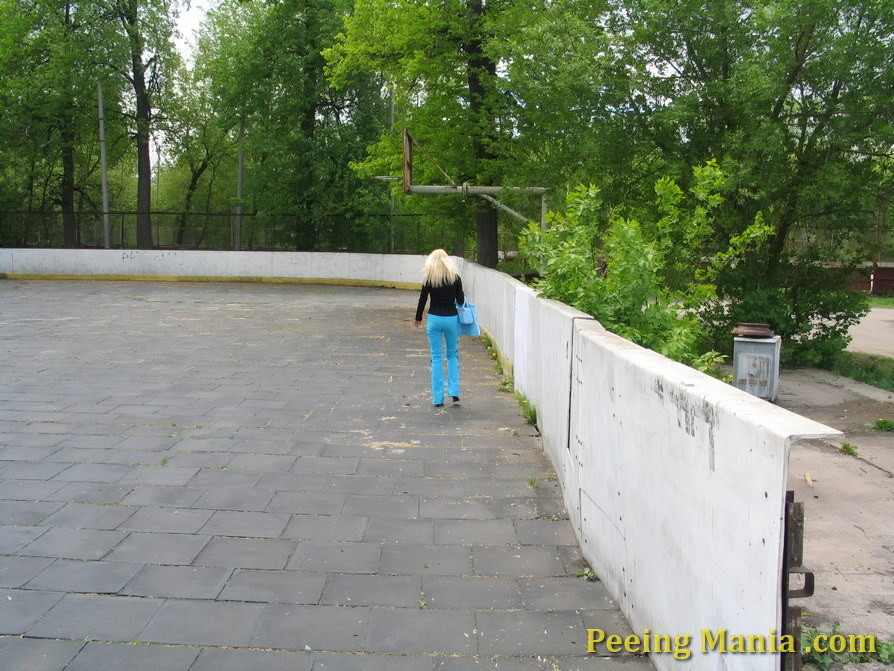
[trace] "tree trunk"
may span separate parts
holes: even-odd
[[[468,80],[469,102],[475,130],[472,138],[476,168],[476,177],[482,174],[483,161],[494,158],[486,144],[488,132],[482,132],[481,128],[494,129],[494,121],[485,104],[485,89],[483,77],[496,77],[496,64],[484,55],[481,39],[474,37],[465,44],[465,50],[468,57]],[[486,267],[495,267],[498,259],[498,224],[496,207],[488,203],[481,202],[476,213],[477,262]],[[484,11],[483,0],[467,0],[467,15],[470,25],[470,31],[474,35]]]
[[[61,199],[63,226],[63,239],[65,248],[78,248],[78,228],[74,208],[75,184],[74,169],[74,141],[70,117],[67,113],[62,120],[63,126],[61,130],[62,148],[62,182]]]
[[[77,221],[74,210],[75,173],[73,120],[70,105],[62,112],[60,120],[61,124],[60,133],[62,147],[61,151],[62,167],[61,200],[63,227],[63,240],[65,248],[76,248],[78,244],[78,238]],[[66,30],[71,31],[71,5],[66,3],[64,9]]]
[[[182,247],[185,233],[188,215],[191,209],[191,204],[200,179],[208,167],[209,161],[205,157],[197,167],[191,167],[191,178],[186,192],[183,210],[178,218],[178,223],[176,241],[178,247]]]
[[[143,40],[140,31],[138,11],[138,0],[125,0],[123,7],[123,19],[130,43],[131,53],[131,77],[136,103],[136,127],[137,171],[137,248],[150,250],[153,246],[151,222],[151,183],[150,132],[151,109],[148,89],[145,76],[146,69],[143,59]]]
[[[316,96],[317,80],[321,67],[314,58],[308,58],[303,74],[304,80],[304,95],[305,105],[301,113],[300,124],[304,152],[298,158],[299,191],[297,199],[299,213],[295,223],[295,251],[315,251],[317,232],[315,219],[318,214],[318,204],[313,190],[314,184],[315,167],[310,152],[312,148],[317,124],[317,113]]]

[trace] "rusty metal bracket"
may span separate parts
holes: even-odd
[[[803,567],[804,519],[804,503],[794,501],[794,491],[786,491],[784,530],[783,568],[781,599],[783,618],[783,633],[793,636],[795,640],[795,652],[781,655],[781,671],[801,671],[802,666],[800,643],[802,608],[789,605],[789,599],[810,597],[814,594],[815,584],[815,575]],[[799,588],[792,588],[793,576],[803,576],[803,586]]]

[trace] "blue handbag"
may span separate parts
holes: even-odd
[[[477,306],[466,301],[464,304],[457,304],[457,309],[460,328],[458,333],[462,336],[480,336],[480,329],[478,324],[477,311]]]

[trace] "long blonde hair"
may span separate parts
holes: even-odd
[[[452,260],[444,249],[436,249],[427,257],[422,274],[424,284],[428,284],[433,287],[438,287],[449,284],[453,284],[458,274]]]

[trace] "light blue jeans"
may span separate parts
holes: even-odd
[[[443,350],[442,337],[446,342],[446,352],[448,372],[447,391],[449,396],[460,396],[458,344],[459,336],[459,316],[441,316],[429,314],[427,318],[426,331],[430,342],[431,362],[431,382],[433,405],[442,404],[444,400]]]

